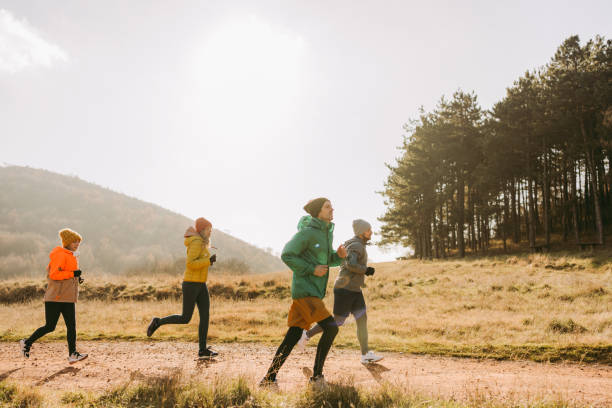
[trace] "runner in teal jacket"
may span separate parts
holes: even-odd
[[[282,252],[281,258],[290,268],[293,272],[292,285],[292,298],[296,299],[310,296],[314,296],[322,299],[325,296],[329,273],[322,276],[315,276],[314,272],[316,265],[326,265],[333,267],[341,265],[342,260],[332,246],[334,224],[308,215],[301,218],[298,224],[298,231],[285,246]]]
[[[310,216],[303,216],[298,223],[298,231],[284,247],[281,258],[292,271],[292,303],[287,318],[288,331],[274,356],[271,364],[260,384],[264,386],[275,386],[277,374],[305,330],[309,329],[315,322],[322,328],[323,333],[318,344],[312,375],[310,382],[317,387],[325,385],[323,370],[324,363],[338,330],[336,323],[322,300],[325,294],[329,276],[329,267],[339,266],[348,253],[342,244],[335,252],[332,246],[334,225],[332,222],[334,210],[328,198],[320,197],[309,201],[303,208]]]

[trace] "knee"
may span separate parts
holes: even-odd
[[[366,309],[364,308],[360,308],[358,309],[353,311],[353,315],[355,316],[355,320],[357,321],[361,319],[367,319],[366,313]]]
[[[304,330],[302,328],[293,326],[289,328],[286,336],[291,339],[297,339],[296,341],[300,339]]]
[[[337,327],[342,326],[345,322],[347,318],[346,316],[336,316],[335,319],[336,325]]]
[[[181,315],[179,318],[179,324],[188,324],[190,321],[192,316],[190,315]]]
[[[364,310],[364,312],[360,316],[356,316],[356,321],[358,324],[362,323],[366,323],[367,321],[367,315]]]
[[[338,326],[336,325],[331,324],[324,327],[323,328],[323,334],[333,338],[338,334],[339,330]]]
[[[56,324],[45,324],[47,325],[43,326],[45,331],[47,332],[51,332],[55,330],[56,326]]]

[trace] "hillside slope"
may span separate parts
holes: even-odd
[[[193,224],[193,220],[160,207],[101,187],[78,178],[26,167],[11,166],[0,168],[0,266],[0,278],[25,275],[38,276],[44,273],[48,251],[58,243],[57,233],[59,229],[68,226],[78,231],[85,237],[80,252],[81,267],[85,270],[119,274],[133,270],[142,272],[146,270],[181,271],[184,257],[183,234],[186,227]],[[280,259],[258,248],[218,230],[214,230],[212,240],[219,258],[227,265],[254,272],[266,272],[285,268]]]

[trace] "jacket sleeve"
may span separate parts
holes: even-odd
[[[351,244],[347,249],[348,254],[346,260],[345,267],[351,272],[357,274],[364,274],[367,270],[367,266],[359,264],[359,259],[362,255],[363,248],[357,244]]]
[[[332,267],[336,267],[341,265],[344,259],[339,256],[335,250],[332,250],[332,253],[330,259],[329,266]]]
[[[281,257],[282,261],[295,273],[299,276],[305,276],[314,274],[315,265],[309,262],[301,257],[302,253],[307,249],[309,240],[305,233],[300,231],[294,235],[294,237],[287,243],[283,249]]]
[[[202,253],[202,242],[198,240],[193,240],[189,245],[187,249],[186,262],[186,266],[190,269],[201,269],[205,267],[210,266],[210,259],[207,257],[201,257]]]
[[[57,253],[50,256],[49,271],[49,278],[53,280],[64,280],[69,279],[74,277],[74,271],[65,270],[66,262],[66,256],[61,253]]]

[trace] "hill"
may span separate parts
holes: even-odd
[[[180,273],[184,264],[183,232],[194,220],[154,205],[110,190],[74,177],[26,167],[10,166],[0,168],[0,273],[0,278],[19,276],[39,276],[44,273],[49,251],[58,243],[57,231],[68,226],[80,232],[85,237],[80,250],[80,263],[84,270],[111,274],[140,273]],[[220,231],[215,229],[212,236],[213,245],[218,248],[219,270],[234,270],[238,272],[268,272],[285,268],[280,259],[265,251]]]

